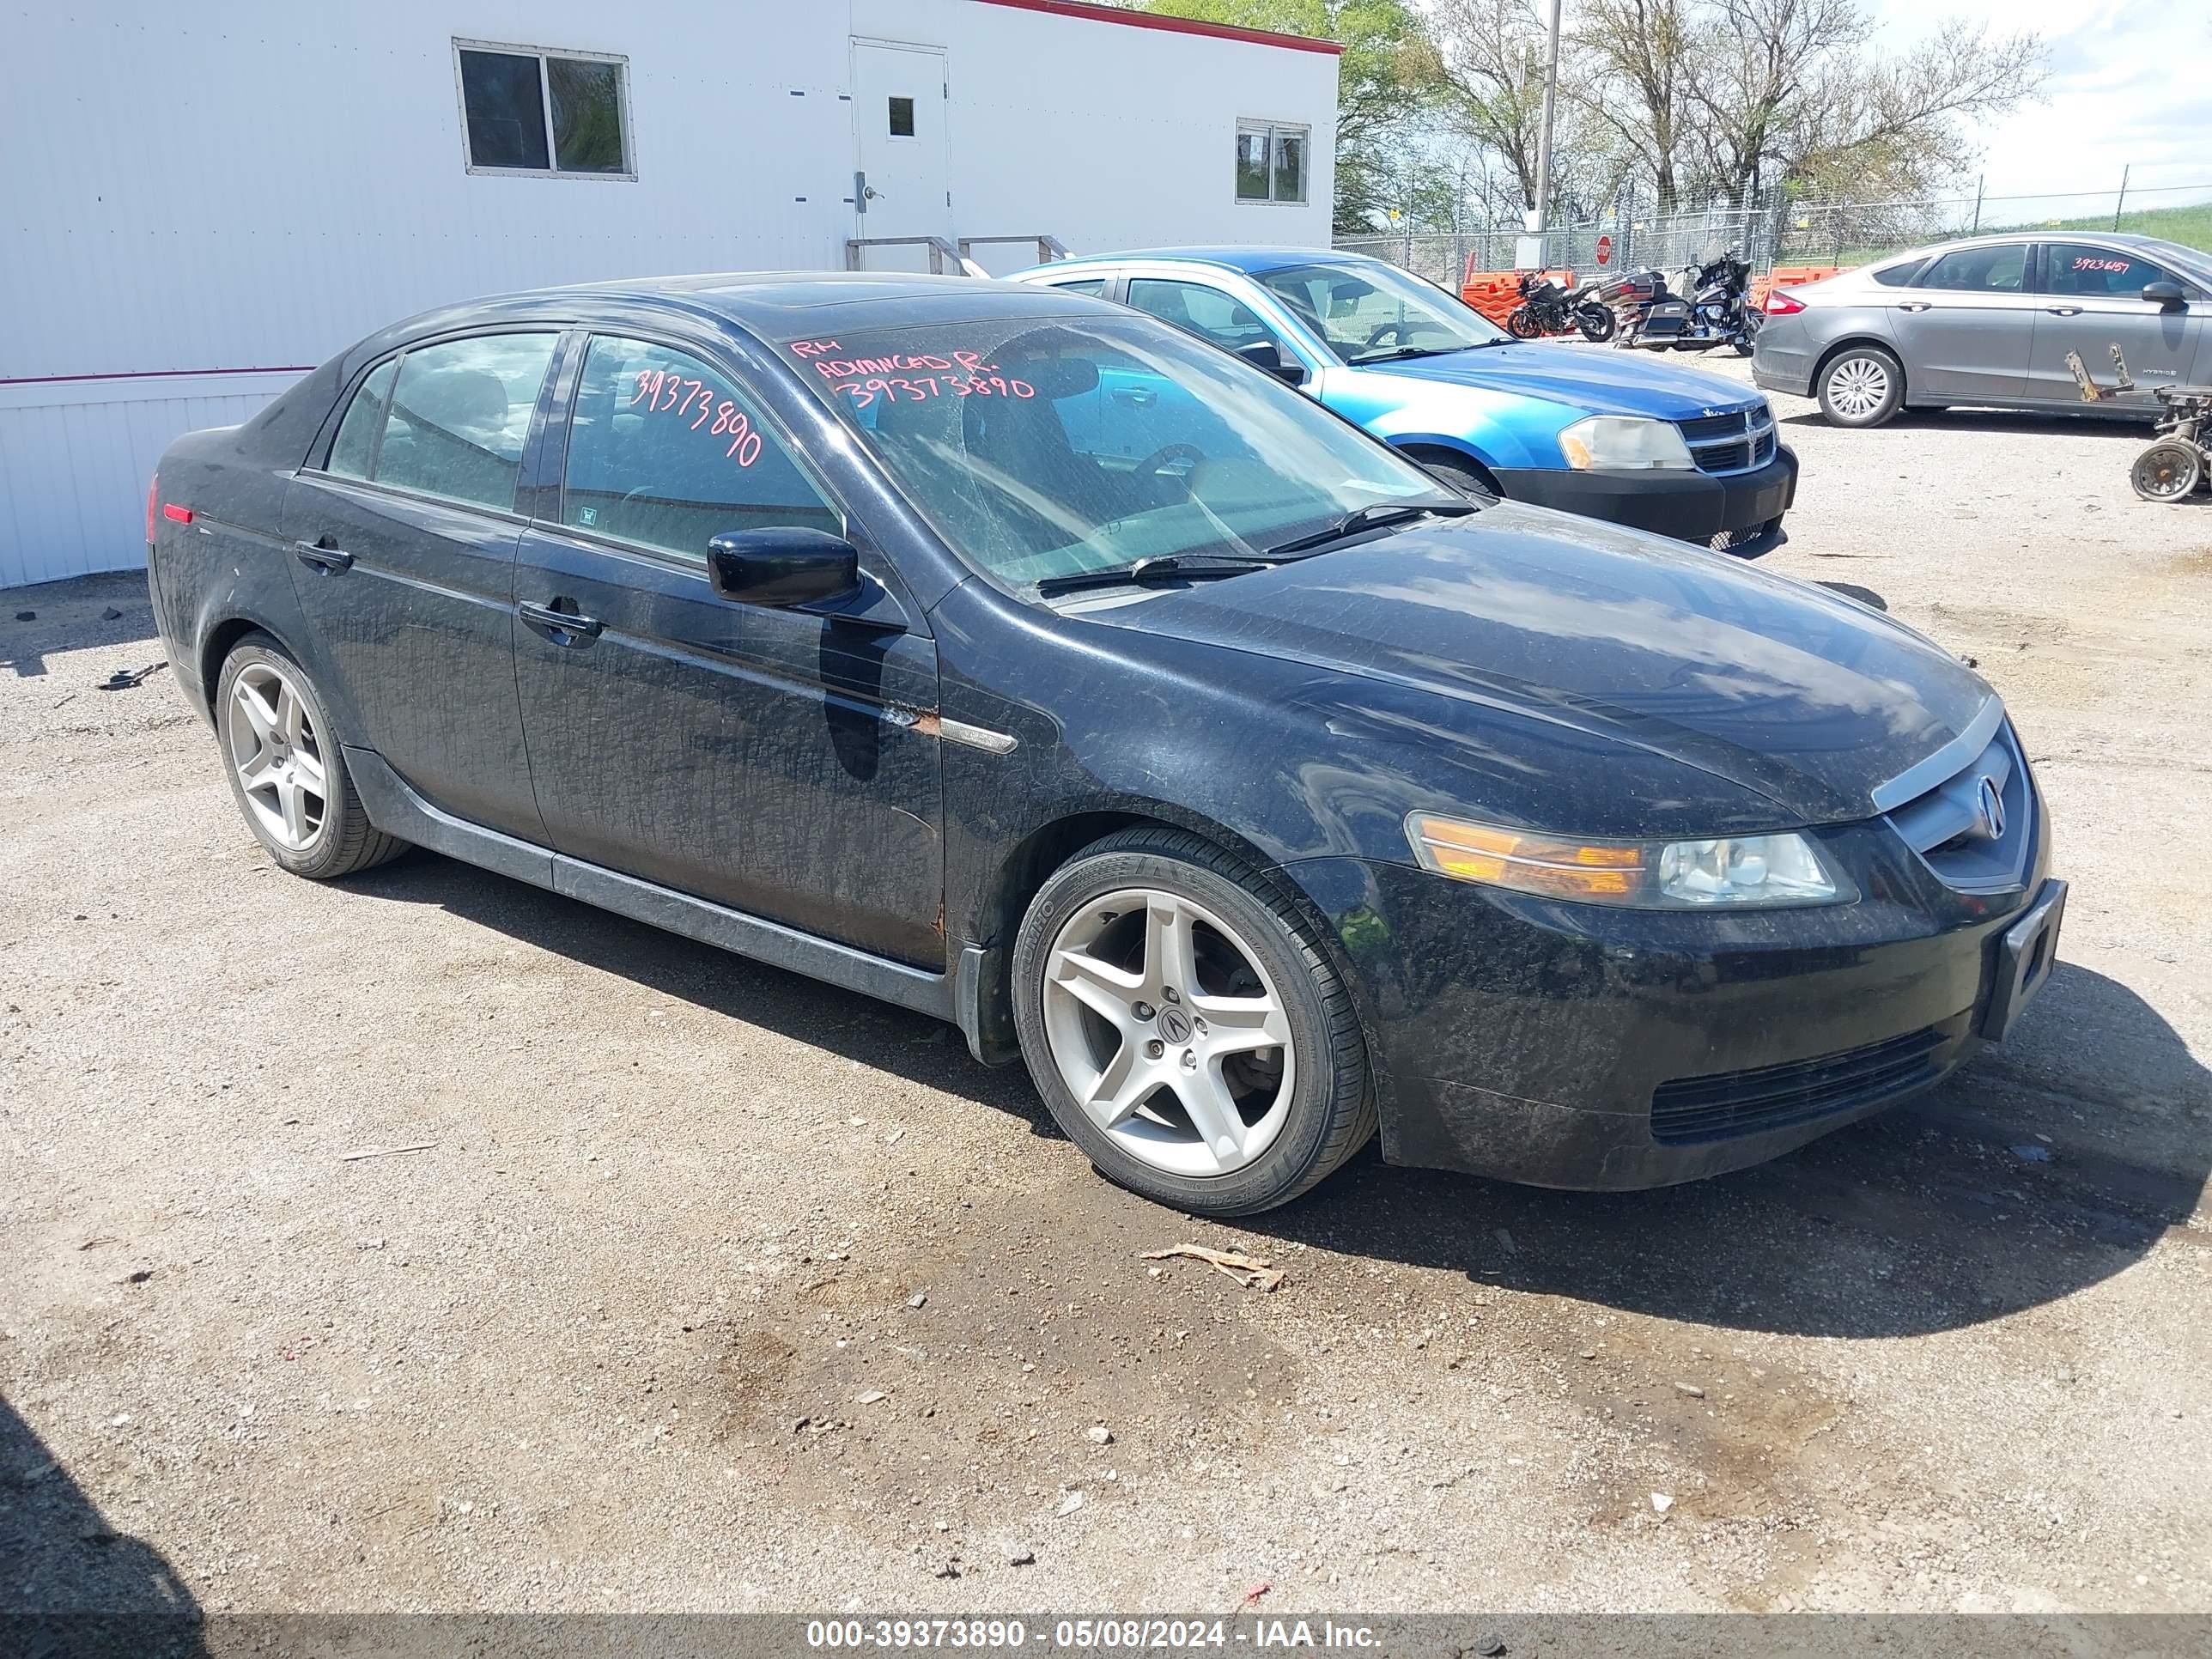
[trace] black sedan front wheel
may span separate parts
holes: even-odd
[[[1013,967],[1017,1024],[1025,1061],[1055,1121],[1108,1177],[1152,1200],[1199,1214],[1225,1217],[1252,1213],[1290,1201],[1323,1179],[1374,1134],[1376,1115],[1364,1042],[1349,994],[1310,929],[1274,883],[1198,836],[1164,828],[1137,828],[1103,839],[1056,872],[1034,899],[1018,935]]]

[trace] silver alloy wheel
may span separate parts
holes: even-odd
[[[225,714],[225,733],[230,757],[247,806],[268,836],[289,853],[305,853],[322,833],[327,818],[326,770],[319,740],[307,702],[290,677],[275,663],[257,659],[237,673]]]
[[[1246,1166],[1263,1154],[1285,1127],[1297,1079],[1289,1015],[1258,957],[1218,915],[1188,898],[1155,889],[1129,889],[1093,900],[1062,927],[1047,954],[1042,1012],[1050,1057],[1081,1109],[1126,1152],[1159,1170],[1184,1176],[1218,1176]]]
[[[1889,397],[1891,383],[1887,367],[1878,359],[1862,356],[1846,358],[1833,368],[1828,380],[1829,401],[1837,412],[1852,419],[1864,419],[1879,410]]]

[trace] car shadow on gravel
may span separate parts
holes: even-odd
[[[2063,1297],[2122,1272],[2190,1218],[2212,1170],[2212,1078],[2150,1004],[2106,975],[2063,963],[2010,1043],[1984,1052],[1923,1101],[1847,1128],[1767,1165],[1679,1188],[1628,1194],[1565,1194],[1443,1172],[1387,1167],[1372,1145],[1304,1200],[1236,1224],[1248,1232],[1334,1251],[1462,1273],[1472,1281],[1728,1328],[1858,1338],[1956,1329]],[[443,858],[419,853],[347,882],[352,891],[438,907],[485,927],[781,1036],[1023,1119],[1041,1139],[1061,1139],[1021,1066],[982,1067],[950,1024],[735,956]]]
[[[1910,1335],[1963,1328],[2060,1299],[2124,1271],[2166,1237],[2201,1249],[2206,1236],[2185,1229],[2212,1171],[2212,1079],[2164,1019],[2124,985],[2087,969],[2062,963],[2011,1044],[1985,1051],[1919,1102],[1850,1127],[1765,1166],[1683,1186],[1643,1193],[1576,1194],[1383,1165],[1375,1147],[1301,1203],[1243,1223],[1253,1231],[1319,1248],[1462,1272],[1474,1282],[1722,1328],[1847,1338]]]
[[[0,1400],[0,1651],[71,1659],[185,1659],[204,1653],[198,1604],[158,1550],[139,1539],[117,1533],[43,1442],[3,1398]]]
[[[2139,418],[2104,414],[2057,414],[1956,406],[1945,410],[1903,410],[1875,430],[1916,430],[2020,434],[2133,436],[2147,443],[2150,435],[2149,413]],[[1816,408],[1778,418],[1781,426],[1818,428],[1832,424]]]
[[[419,850],[345,881],[348,890],[402,902],[433,904],[478,926],[831,1054],[976,1101],[1028,1121],[1041,1136],[1060,1136],[1020,1065],[988,1068],[973,1060],[957,1028],[945,1022],[678,936],[528,884]]]
[[[89,649],[113,650],[118,653],[112,665],[103,661],[101,668],[141,668],[161,656],[144,572],[112,573],[9,590],[0,599],[0,673],[25,679],[49,674],[49,657]],[[88,685],[106,676],[94,673],[85,678]]]

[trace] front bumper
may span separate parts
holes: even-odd
[[[1407,866],[1334,858],[1286,866],[1334,924],[1368,1020],[1388,1160],[1571,1189],[1631,1189],[1671,1184],[1758,1164],[1924,1091],[2002,1032],[2050,972],[2064,884],[2048,881],[2039,848],[2026,891],[1984,899],[1950,890],[1899,842],[1855,873],[1864,897],[1855,904],[1741,914],[1630,911],[1547,901],[1449,880]]]
[[[1765,466],[1741,473],[1714,475],[1697,471],[1661,471],[1626,473],[1552,469],[1499,469],[1495,475],[1508,497],[1704,544],[1722,533],[1752,532],[1779,520],[1793,503],[1799,465],[1793,452],[1778,445],[1773,459]]]

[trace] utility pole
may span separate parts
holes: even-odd
[[[2120,230],[2122,214],[2132,164],[2124,164],[2122,181],[2116,205],[2112,228],[2115,234]]]
[[[1537,163],[1536,204],[1528,226],[1532,234],[1540,236],[1547,229],[1550,204],[1553,142],[1561,26],[1562,0],[1548,0],[1548,38]]]

